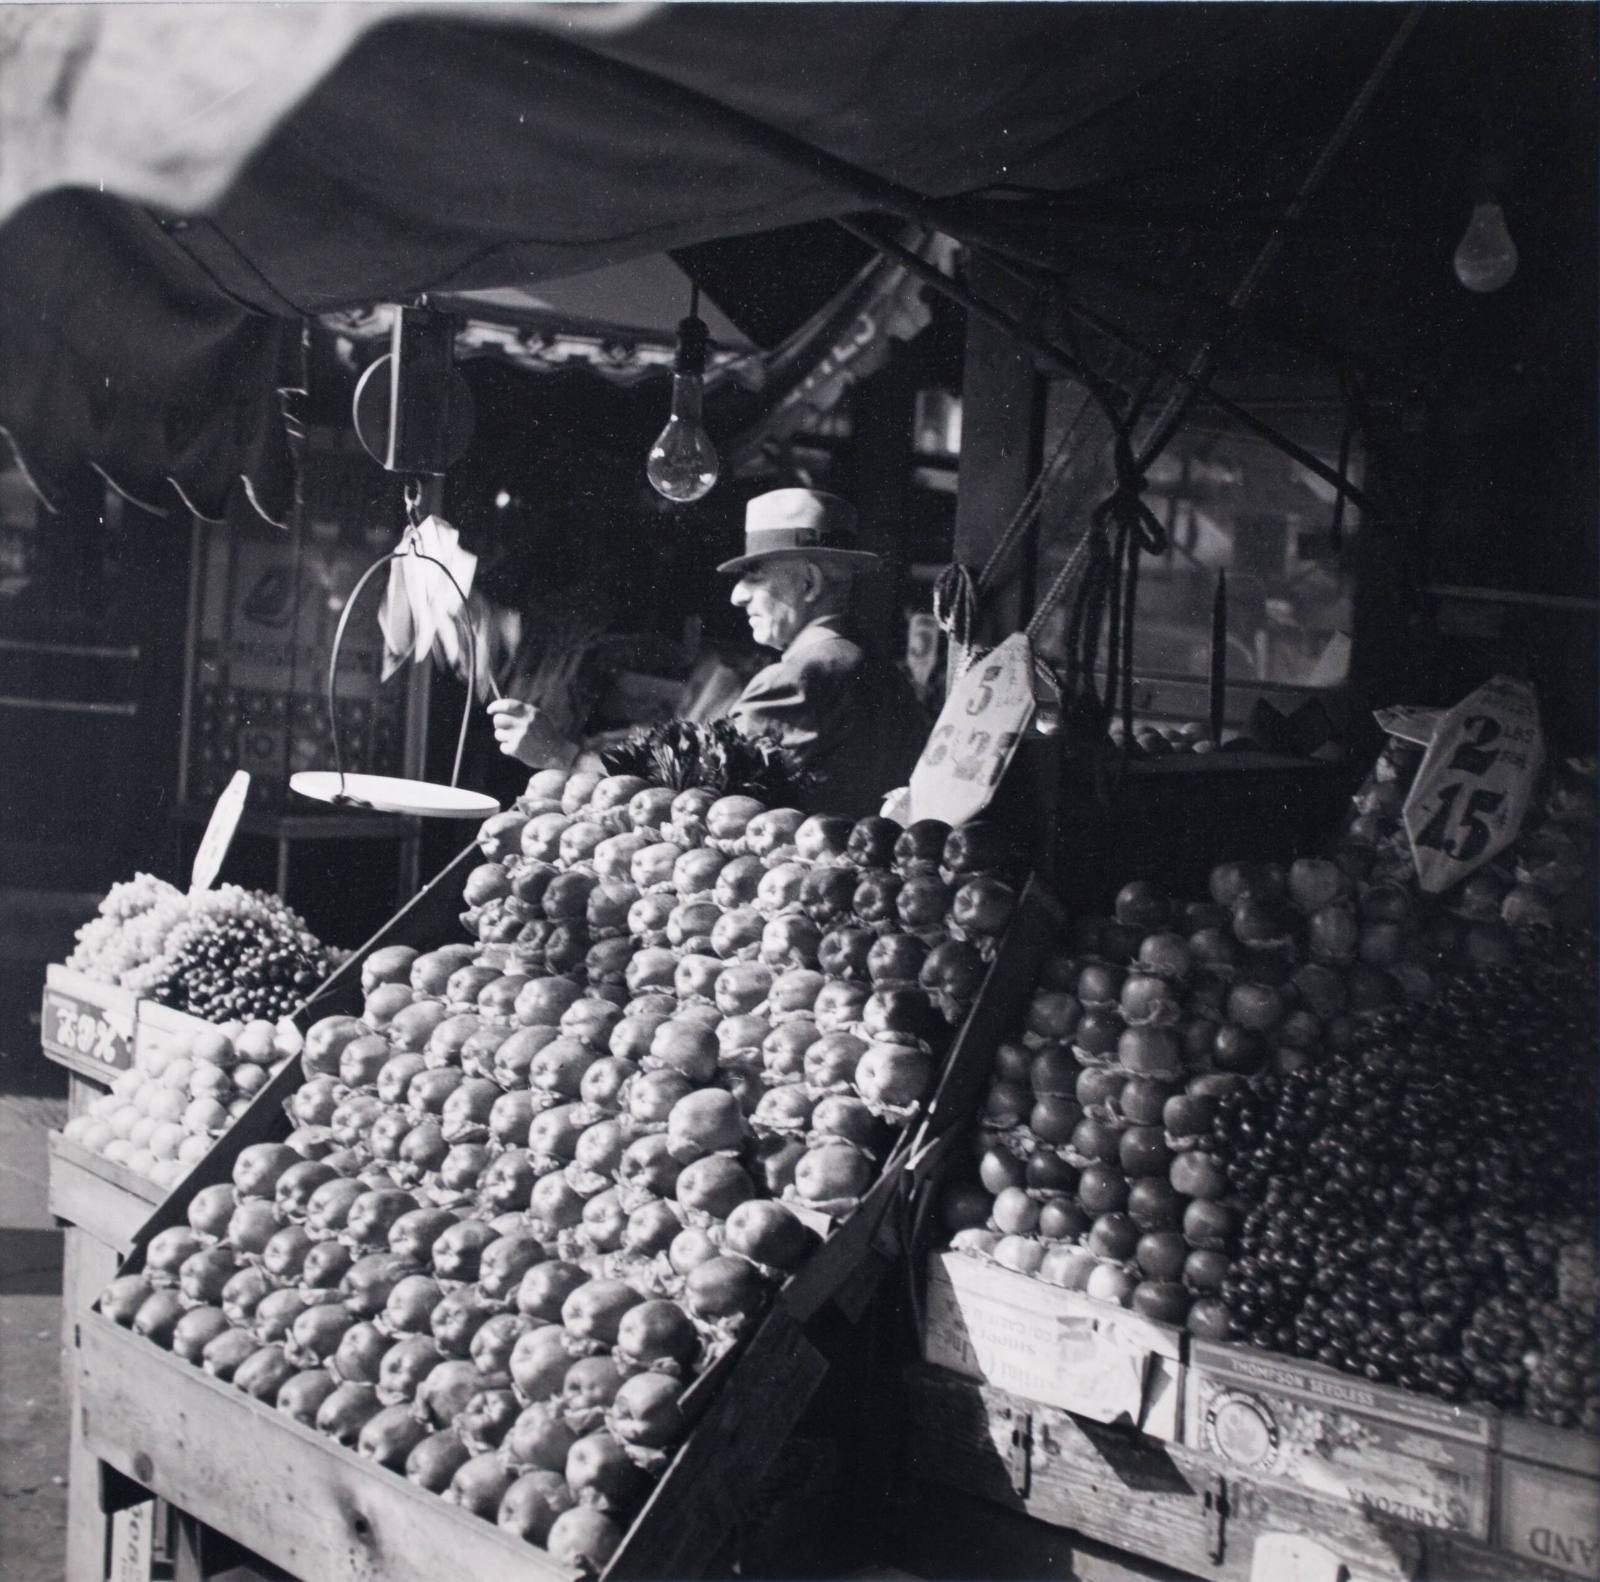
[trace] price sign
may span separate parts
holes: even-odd
[[[1545,756],[1537,700],[1531,686],[1498,676],[1447,712],[1439,721],[1402,812],[1422,890],[1433,894],[1447,889],[1503,850],[1519,833]]]
[[[237,770],[218,799],[197,851],[191,871],[190,895],[194,895],[210,888],[215,881],[227,854],[244,811],[251,778],[247,771]]]
[[[939,819],[954,826],[979,815],[988,805],[1032,717],[1035,708],[1032,647],[1025,633],[1016,633],[962,673],[953,686],[910,780],[912,820]]]
[[[132,1066],[132,1016],[84,1001],[55,986],[46,985],[41,1006],[41,1042],[46,1054],[63,1064],[100,1081],[108,1081],[117,1072]]]

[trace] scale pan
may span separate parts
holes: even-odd
[[[335,771],[308,771],[294,774],[289,781],[291,792],[346,809],[436,818],[481,819],[500,810],[500,802],[486,794],[425,781],[361,773],[340,774]]]

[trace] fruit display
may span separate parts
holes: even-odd
[[[1121,717],[1115,716],[1108,722],[1107,733],[1110,741],[1119,748],[1125,747],[1136,756],[1157,757],[1175,754],[1207,754],[1218,750],[1219,744],[1211,735],[1207,726],[1197,720],[1177,723],[1135,719],[1131,740]]]
[[[1593,1267],[1597,1097],[1592,1024],[1595,957],[1590,941],[1544,937],[1503,965],[1444,979],[1430,1005],[1381,1012],[1359,1028],[1351,1048],[1312,1068],[1259,1077],[1222,1096],[1202,1146],[1218,1161],[1244,1205],[1236,1257],[1221,1288],[1231,1336],[1446,1399],[1486,1402],[1554,1424],[1600,1432]]]
[[[1426,897],[1381,853],[1361,812],[1332,860],[1222,864],[1211,872],[1209,900],[1181,905],[1144,880],[1119,892],[1112,918],[1086,920],[1071,947],[1047,956],[1023,1024],[997,1051],[971,1169],[945,1182],[940,1207],[952,1245],[1016,1271],[1174,1323],[1207,1340],[1245,1342],[1451,1401],[1483,1402],[1561,1426],[1600,1431],[1594,1271],[1597,1088],[1593,1019],[1593,934],[1549,925],[1551,912],[1506,899],[1539,888],[1560,908],[1579,888],[1589,849],[1572,813],[1589,805],[1579,781],[1559,775],[1528,831],[1496,862],[1439,897]]]
[[[333,954],[307,930],[303,920],[275,896],[227,884],[191,895],[144,872],[133,879],[114,886],[99,906],[97,916],[78,930],[76,948],[65,964],[92,977],[211,1021],[277,1019],[293,1013],[334,966]]]
[[[1508,927],[1583,926],[1592,921],[1596,795],[1594,760],[1568,759],[1555,767],[1540,799],[1511,849],[1466,878],[1445,900],[1447,911],[1479,925],[1502,923]],[[1412,885],[1415,875],[1414,859],[1402,819],[1404,803],[1425,757],[1425,748],[1400,736],[1388,737],[1369,775],[1353,799],[1353,811],[1335,851],[1339,864],[1364,881]]]
[[[687,1430],[684,1390],[755,1327],[774,1292],[872,1185],[892,1144],[931,1092],[941,1054],[975,994],[1016,897],[1004,868],[1009,850],[991,827],[809,817],[743,796],[652,786],[636,777],[541,771],[514,810],[489,818],[478,835],[484,861],[466,877],[464,922],[477,939],[431,950],[379,947],[362,964],[363,1014],[325,1018],[308,1029],[287,1140],[244,1148],[230,1182],[197,1193],[184,1225],[153,1238],[144,1269],[112,1283],[101,1310],[158,1344],[583,1571],[600,1570]]]
[[[116,1074],[109,1091],[91,1100],[86,1110],[65,1122],[63,1136],[165,1188],[174,1185],[243,1111],[284,1061],[300,1051],[301,1038],[293,1023],[256,1020],[246,1024],[199,1029],[176,1046],[136,1045],[133,1066]]]

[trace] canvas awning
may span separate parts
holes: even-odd
[[[288,473],[278,390],[294,385],[302,316],[430,293],[517,290],[711,242],[880,207],[827,161],[938,201],[954,235],[1014,227],[1076,271],[1093,271],[1132,301],[1227,288],[1395,29],[1401,8],[1363,5],[1121,5],[209,6],[0,6],[0,346],[0,422],[47,498],[76,466],[97,464],[131,494],[157,504],[174,491],[211,516],[246,477],[269,515],[281,514]],[[1574,160],[1592,167],[1593,16],[1586,7],[1432,7],[1299,251],[1295,293],[1261,303],[1263,317],[1389,357],[1452,328],[1467,308],[1443,268],[1472,198],[1485,99],[1508,102],[1536,135],[1521,179],[1542,197],[1519,223],[1554,227],[1522,252],[1530,275],[1591,256],[1590,224],[1567,213]],[[821,151],[815,161],[750,131],[765,127]]]

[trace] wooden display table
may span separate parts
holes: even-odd
[[[49,1137],[49,1209],[63,1225],[62,1317],[64,1356],[74,1357],[78,1322],[115,1274],[136,1233],[161,1200],[162,1190],[153,1183],[84,1149],[57,1133]],[[143,1582],[150,1576],[157,1513],[148,1499],[113,1517],[101,1510],[98,1461],[85,1443],[75,1367],[68,1367],[64,1383],[69,1412],[66,1573],[69,1582],[96,1582],[108,1577],[117,1582]],[[80,1114],[106,1089],[73,1072],[69,1079],[69,1116]]]

